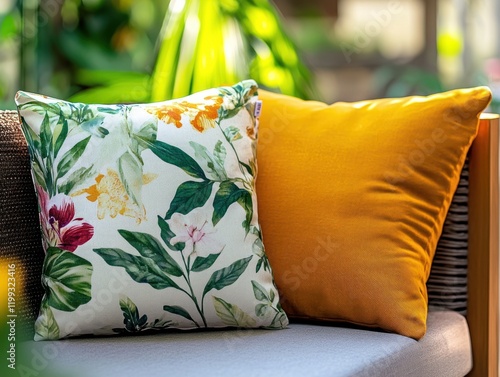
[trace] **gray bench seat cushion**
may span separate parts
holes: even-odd
[[[288,329],[276,331],[260,330],[244,330],[168,333],[131,337],[82,338],[47,342],[26,342],[23,346],[24,352],[32,358],[32,365],[25,365],[38,372],[45,368],[43,375],[90,376],[94,377],[133,376],[296,376],[385,376],[463,376],[470,370],[472,362],[469,332],[465,318],[456,312],[448,311],[429,312],[427,334],[419,341],[398,335],[352,328],[291,323]]]

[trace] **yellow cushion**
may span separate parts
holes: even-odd
[[[468,150],[477,132],[479,115],[491,101],[491,93],[486,87],[450,91],[430,96],[386,99],[328,105],[263,91],[258,92],[264,103],[260,120],[258,150],[259,172],[257,183],[259,211],[267,253],[273,269],[285,311],[293,318],[346,321],[366,326],[377,327],[417,339],[423,336],[426,329],[427,307],[426,283],[437,243]]]

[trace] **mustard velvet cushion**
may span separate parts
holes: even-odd
[[[291,318],[346,321],[366,326],[377,327],[417,339],[421,338],[426,332],[427,302],[426,284],[437,242],[468,150],[477,132],[479,115],[490,102],[491,92],[485,87],[451,91],[426,97],[372,100],[355,103],[337,103],[330,106],[323,103],[307,101],[263,91],[258,92],[264,104],[260,121],[258,150],[259,174],[257,189],[259,200],[259,212],[266,249],[282,299],[282,306]]]

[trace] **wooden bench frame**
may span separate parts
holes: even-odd
[[[469,219],[468,274],[468,311],[467,318],[471,336],[473,355],[473,370],[467,375],[473,377],[498,377],[499,328],[498,324],[499,302],[499,259],[498,255],[499,245],[499,116],[491,114],[482,114],[478,134],[471,148],[469,156]]]

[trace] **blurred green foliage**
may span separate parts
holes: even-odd
[[[20,88],[24,90],[35,91],[59,98],[69,98],[76,93],[104,82],[109,82],[123,76],[133,81],[150,73],[154,67],[155,53],[155,46],[168,3],[162,0],[0,0],[8,2],[0,5],[0,95],[2,108],[13,107],[12,92]]]
[[[267,87],[303,97],[310,97],[313,93],[309,72],[300,61],[294,46],[285,33],[277,13],[268,0],[212,0],[208,1],[190,0],[35,0],[0,0],[8,3],[0,4],[0,105],[4,108],[13,108],[13,94],[18,89],[39,92],[50,96],[85,102],[142,102],[182,96],[191,92],[214,86],[233,83],[246,78],[253,78]]]
[[[253,78],[263,87],[304,98],[310,98],[314,96],[310,74],[301,61],[294,45],[285,32],[281,21],[273,5],[267,0],[214,0],[210,1],[196,0],[172,0],[166,15],[157,62],[152,78],[151,99],[155,101],[184,96],[190,93],[215,86],[227,85],[246,78]]]

